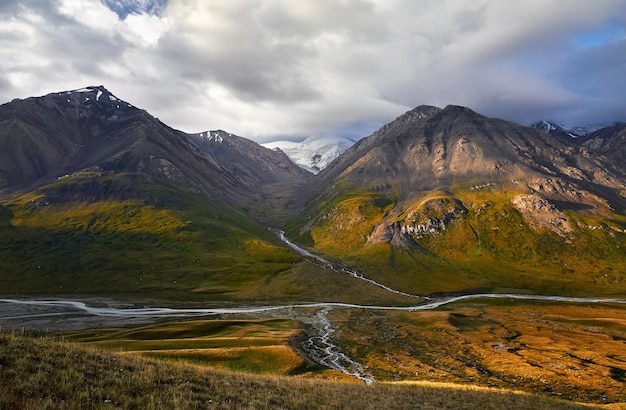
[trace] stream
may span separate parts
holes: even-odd
[[[337,346],[331,342],[331,336],[335,331],[330,321],[327,316],[331,309],[327,307],[320,310],[316,313],[317,320],[313,325],[319,335],[310,337],[300,345],[314,362],[355,377],[363,381],[367,384],[371,384],[374,380],[374,377],[366,372],[361,364],[357,363],[345,354],[341,352]]]
[[[315,260],[321,263],[325,267],[337,272],[345,273],[357,279],[362,280],[390,292],[401,295],[414,298],[428,299],[428,297],[408,293],[391,288],[383,284],[366,277],[355,269],[340,263],[334,263],[318,255],[313,254],[290,241],[285,235],[284,231],[272,229],[279,237],[279,239],[297,253],[306,258]]]

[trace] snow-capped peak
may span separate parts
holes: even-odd
[[[301,167],[313,173],[317,173],[327,166],[347,149],[353,145],[356,141],[343,137],[309,137],[302,142],[284,141],[277,141],[261,144],[265,147],[271,149],[279,149],[285,153],[292,161]]]
[[[569,137],[574,138],[578,138],[586,135],[599,129],[606,127],[606,125],[597,125],[575,126],[569,126],[546,120],[542,120],[531,125],[532,128],[543,130],[551,134]]]
[[[67,96],[67,102],[70,103],[72,98],[76,101],[83,104],[95,101],[103,105],[111,105],[118,110],[122,107],[131,108],[135,108],[130,104],[116,97],[103,86],[90,86],[78,89],[57,93],[60,96]],[[80,95],[80,98],[77,96]]]

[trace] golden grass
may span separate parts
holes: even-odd
[[[12,222],[13,226],[25,228],[47,228],[52,226],[88,232],[109,232],[130,233],[169,234],[185,227],[189,222],[183,220],[172,211],[145,205],[138,201],[116,201],[112,200],[103,202],[89,202],[65,204],[53,204],[38,208],[35,212],[27,207],[16,208]]]
[[[307,370],[305,360],[296,354],[290,347],[283,345],[273,345],[271,346],[257,346],[199,349],[141,351],[141,355],[149,358],[194,364],[253,374],[264,374],[283,375],[300,374]]]
[[[362,194],[339,202],[335,205],[321,211],[323,214],[312,228],[311,233],[316,248],[322,250],[328,254],[337,257],[342,257],[355,251],[365,244],[374,226],[381,222],[385,215],[389,211],[392,204],[373,194]]]
[[[598,403],[626,403],[626,325],[624,321],[626,307],[607,305],[569,305],[541,302],[537,303],[493,301],[486,300],[459,303],[445,311],[429,312],[391,312],[381,313],[336,311],[331,318],[343,323],[337,341],[353,359],[363,364],[379,380],[432,381],[470,384],[527,391],[578,401]]]
[[[44,337],[30,337],[23,334],[0,332],[0,409],[104,409],[117,408],[158,409],[167,408],[186,409],[205,408],[228,409],[456,409],[499,409],[503,408],[562,409],[582,408],[574,404],[529,395],[500,391],[490,391],[438,386],[367,385],[281,377],[246,375],[181,364],[175,364],[110,353]]]
[[[626,263],[622,251],[626,246],[626,235],[622,231],[625,217],[606,210],[593,212],[582,209],[569,209],[567,203],[557,204],[570,219],[574,232],[566,238],[546,229],[539,229],[523,217],[513,205],[511,199],[523,192],[513,186],[475,191],[470,191],[468,186],[454,187],[448,192],[427,192],[396,204],[392,197],[345,188],[344,192],[319,203],[315,213],[296,220],[291,228],[294,240],[298,240],[297,232],[303,227],[310,227],[310,237],[300,239],[323,253],[360,269],[365,276],[407,292],[421,294],[444,292],[462,292],[473,289],[516,288],[532,293],[572,295],[584,295],[590,292],[599,295],[623,295],[626,284]],[[418,246],[396,246],[392,248],[388,243],[370,245],[366,240],[380,223],[401,222],[412,212],[422,209],[426,200],[441,198],[461,201],[467,211],[448,221],[446,230],[413,238]]]

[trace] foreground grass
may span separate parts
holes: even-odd
[[[13,409],[68,408],[72,409],[95,408],[230,408],[299,408],[358,408],[362,409],[385,408],[438,409],[454,408],[477,409],[521,408],[544,409],[560,408],[565,409],[582,407],[570,403],[517,393],[482,389],[430,386],[362,385],[279,377],[246,375],[213,370],[196,366],[165,363],[130,356],[114,354],[44,337],[35,337],[17,333],[1,332],[0,337],[0,408]]]

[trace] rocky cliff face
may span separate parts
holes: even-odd
[[[446,230],[446,227],[450,225],[454,220],[462,217],[462,215],[467,213],[467,210],[460,201],[446,198],[432,198],[426,200],[420,204],[418,209],[409,213],[402,221],[401,232],[414,238],[419,239],[426,235],[431,235],[439,233]]]
[[[550,202],[546,199],[534,194],[532,195],[521,195],[514,197],[511,201],[515,207],[529,223],[534,229],[547,229],[559,235],[564,237],[573,232],[569,219]]]

